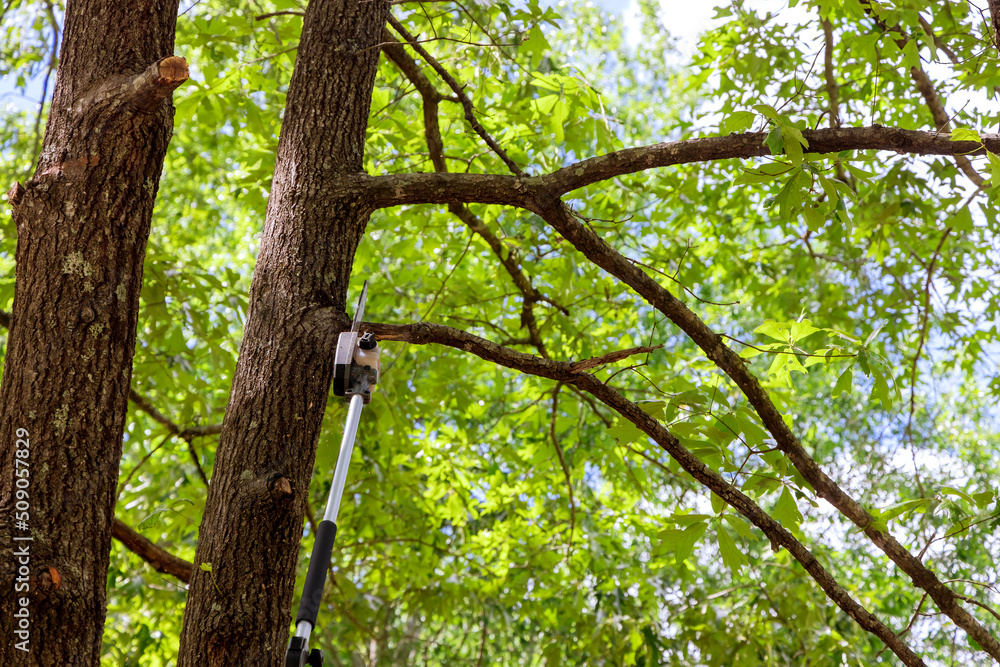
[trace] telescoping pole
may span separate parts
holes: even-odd
[[[315,627],[337,529],[336,523],[364,402],[361,391],[351,396],[343,437],[323,518],[318,527],[296,620],[296,638],[302,638],[301,645],[307,646],[311,631]],[[293,665],[286,660],[286,667],[300,667],[300,661]],[[318,660],[321,666],[322,657],[320,652]]]
[[[351,329],[339,335],[334,361],[333,393],[350,402],[342,441],[323,519],[318,527],[296,619],[296,631],[289,644],[285,658],[285,667],[323,667],[323,652],[318,649],[309,650],[308,641],[316,623],[337,530],[337,520],[363,406],[371,400],[371,388],[379,382],[380,362],[378,345],[371,332],[359,336],[367,293],[367,280],[362,289]]]
[[[311,628],[315,626],[337,529],[336,522],[346,481],[363,404],[363,398],[359,393],[351,398],[341,446],[323,518],[319,524],[296,621],[298,626],[296,635],[308,639]]]

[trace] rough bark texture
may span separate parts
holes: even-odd
[[[1000,0],[989,0],[988,4],[991,16],[991,22],[993,29],[993,45],[1000,51]]]
[[[532,200],[540,196],[561,196],[580,188],[620,176],[675,165],[771,155],[765,142],[766,132],[682,140],[624,149],[578,162],[543,175],[528,177],[494,174],[442,173],[410,173],[370,177],[362,174],[340,180],[338,193],[369,198],[375,208],[417,204],[453,204],[468,203],[501,204],[530,209]],[[801,133],[809,143],[807,154],[826,154],[844,151],[876,150],[915,155],[985,155],[987,151],[1000,154],[1000,135],[981,133],[982,143],[970,141],[952,141],[948,135],[880,126],[806,130]]]
[[[262,242],[251,289],[249,313],[202,524],[181,639],[179,666],[281,665],[289,636],[296,564],[315,449],[330,386],[335,338],[347,320],[344,310],[354,254],[370,215],[370,203],[337,187],[340,177],[361,172],[366,127],[388,4],[381,0],[312,0],[307,9],[294,73],[290,85]],[[200,569],[204,563],[212,563],[212,574]]]
[[[102,0],[68,1],[60,64],[41,155],[32,181],[10,188],[17,234],[15,295],[0,400],[0,564],[0,665],[98,665],[106,605],[105,593],[117,477],[135,341],[143,261],[160,173],[172,129],[171,92],[188,77],[185,61],[172,56],[177,0],[149,4]],[[11,623],[17,612],[28,618]]]

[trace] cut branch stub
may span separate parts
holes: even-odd
[[[124,92],[129,101],[142,111],[154,111],[163,99],[169,95],[190,77],[187,62],[183,58],[176,56],[169,56],[152,65],[140,74],[130,81]]]

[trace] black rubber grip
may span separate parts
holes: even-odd
[[[326,575],[328,570],[337,529],[336,523],[329,521],[322,521],[319,525],[297,615],[296,623],[305,621],[315,627],[319,608],[321,604]]]

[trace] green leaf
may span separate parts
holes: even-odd
[[[930,499],[922,498],[900,502],[882,509],[880,513],[881,520],[887,524],[892,519],[910,514],[916,511],[926,510],[926,506],[931,503]]]
[[[994,502],[997,496],[996,492],[990,491],[985,491],[972,494],[972,497],[977,507],[982,510]]]
[[[802,320],[791,323],[790,330],[791,342],[797,342],[811,335],[820,331],[820,329],[816,327],[807,319]]]
[[[744,566],[748,564],[748,560],[746,556],[738,547],[733,539],[729,535],[720,523],[716,532],[721,557],[724,565],[730,569],[735,574],[739,574]]]
[[[872,396],[877,397],[885,410],[891,409],[892,403],[892,396],[886,379],[882,371],[875,367],[871,367],[871,375],[873,379],[873,383]]]
[[[842,394],[847,394],[851,393],[853,386],[853,375],[851,367],[848,367],[838,378],[832,393],[832,397],[836,398]]]
[[[751,107],[770,120],[774,122],[779,122],[779,117],[776,111],[772,106],[765,104],[757,104]]]
[[[530,30],[527,38],[521,43],[520,48],[526,52],[532,54],[538,58],[542,56],[547,52],[551,50],[551,46],[545,37],[539,25],[535,24]]]
[[[977,506],[978,504],[969,494],[954,487],[945,485],[938,487],[938,492],[946,495],[950,495],[958,497],[965,501],[969,507]]]
[[[720,125],[720,130],[721,134],[739,133],[747,131],[753,124],[756,115],[748,111],[736,111],[725,117]]]
[[[875,174],[861,169],[850,163],[844,163],[849,172],[857,179],[864,181],[868,181],[874,178]]]
[[[988,159],[991,173],[991,181],[990,185],[991,189],[996,189],[1000,183],[1000,157],[991,152],[987,152]]]
[[[776,125],[770,130],[765,139],[765,144],[772,155],[780,155],[783,151],[783,144],[781,127]]]
[[[773,320],[767,320],[753,330],[756,333],[762,334],[775,339],[779,341],[787,343],[789,340],[789,331],[787,325]]]
[[[644,440],[647,436],[632,423],[624,419],[620,419],[611,427],[607,429],[607,433],[612,437],[616,439],[619,445],[625,445]]]
[[[977,130],[970,128],[965,128],[955,127],[951,133],[951,141],[973,141],[982,144],[982,138]]]
[[[663,401],[641,401],[636,404],[645,412],[657,420],[665,420],[665,410],[667,406],[667,402]]]
[[[714,493],[710,493],[710,497],[711,505],[713,512],[717,515],[722,514],[728,506],[724,499],[723,499]]]
[[[796,530],[803,520],[803,516],[798,509],[794,499],[786,486],[782,490],[782,492],[772,512],[772,517],[779,522],[789,530]]]
[[[653,553],[659,555],[669,553],[673,554],[677,562],[681,562],[688,558],[693,551],[695,545],[707,531],[707,522],[701,521],[682,530],[676,529],[670,529],[662,531],[657,535],[659,542]]]
[[[880,325],[872,330],[865,340],[862,345],[866,347],[874,340],[883,327],[885,325]]]
[[[867,349],[861,348],[858,352],[856,359],[857,363],[861,367],[866,376],[871,376],[872,372],[869,363],[869,359]]]
[[[727,513],[722,517],[734,530],[741,537],[749,541],[757,540],[757,537],[751,528],[750,524],[741,516],[734,513]]]

